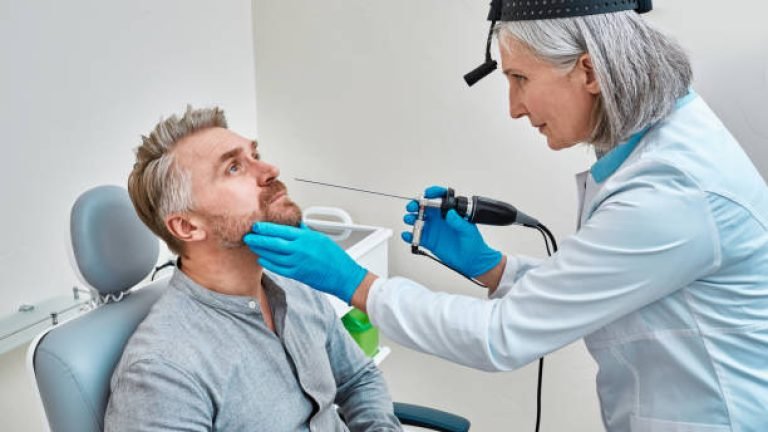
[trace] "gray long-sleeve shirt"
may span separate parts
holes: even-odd
[[[199,286],[181,271],[177,270],[169,282],[168,292],[159,300],[128,342],[110,383],[112,391],[105,417],[105,431],[271,431],[379,431],[402,430],[393,413],[392,403],[380,371],[361,351],[343,327],[330,305],[322,295],[296,282],[273,275],[263,277],[263,285],[271,307],[276,331],[272,332],[265,324],[257,298],[223,295]]]

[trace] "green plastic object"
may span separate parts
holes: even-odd
[[[368,316],[363,312],[358,309],[354,308],[342,317],[342,322],[345,327],[352,337],[368,357],[372,357],[377,353],[379,345],[379,334],[378,329],[371,324]]]

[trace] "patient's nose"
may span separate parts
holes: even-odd
[[[261,161],[257,161],[257,181],[261,186],[270,184],[278,177],[280,173],[277,167],[268,163]]]

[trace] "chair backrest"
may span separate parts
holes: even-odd
[[[99,432],[103,430],[103,418],[109,396],[111,375],[129,338],[162,293],[168,281],[164,279],[130,291],[148,275],[157,262],[159,251],[159,240],[145,227],[136,214],[125,189],[115,186],[100,186],[84,192],[73,205],[70,224],[73,263],[78,276],[106,302],[93,310],[53,328],[37,338],[30,347],[29,359],[50,428],[54,432]]]

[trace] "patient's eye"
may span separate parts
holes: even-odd
[[[232,162],[227,168],[227,174],[237,174],[240,170],[241,167],[239,162]]]
[[[253,159],[258,160],[260,160],[260,155],[258,151],[253,151],[252,155]]]

